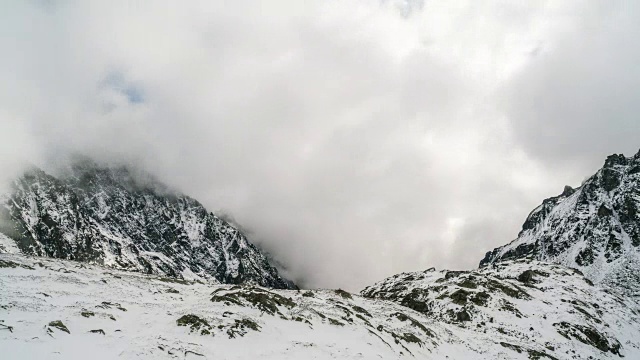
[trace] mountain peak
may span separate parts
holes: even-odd
[[[253,283],[267,287],[284,288],[296,288],[293,284],[280,276],[261,251],[248,241],[239,229],[209,212],[196,200],[169,189],[150,175],[126,166],[103,166],[87,158],[78,158],[68,165],[59,177],[54,177],[37,168],[31,169],[15,181],[14,188],[0,208],[0,232],[12,238],[24,254],[51,257],[95,263],[115,268],[173,277],[201,280],[214,280],[224,283]]]
[[[617,165],[620,166],[624,166],[628,164],[628,159],[622,154],[613,154],[609,156],[606,158],[604,166],[606,168],[610,168]]]
[[[568,185],[567,184],[564,188],[562,193],[561,196],[568,196],[572,195],[575,191],[575,189]]]
[[[547,199],[529,214],[518,237],[510,243],[488,252],[479,265],[483,266],[509,259],[523,258],[527,257],[580,269],[593,281],[603,283],[620,289],[624,292],[640,296],[640,277],[637,273],[640,263],[640,167],[638,154],[631,158],[618,154],[608,156],[603,167],[576,189],[565,187],[562,195]]]

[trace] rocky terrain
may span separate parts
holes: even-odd
[[[23,254],[73,260],[104,265],[113,268],[187,279],[214,279],[223,283],[252,283],[273,288],[295,288],[294,284],[281,277],[264,255],[236,228],[207,210],[194,199],[170,190],[145,174],[135,174],[125,167],[102,167],[88,159],[80,159],[71,163],[62,176],[54,177],[37,168],[31,169],[14,182],[12,192],[0,198],[0,232],[13,240]]]
[[[470,339],[480,334],[488,336],[480,346],[488,351],[498,345],[524,354],[532,359],[599,359],[620,357],[629,355],[633,358],[640,356],[640,328],[637,324],[640,319],[640,306],[626,297],[596,286],[577,270],[530,260],[517,260],[503,262],[474,271],[437,271],[433,269],[421,272],[399,274],[364,289],[361,293],[364,297],[393,301],[423,314],[433,322],[448,324],[477,333],[467,335]]]
[[[116,358],[167,359],[301,359],[383,359],[406,358],[439,359],[580,359],[637,358],[640,354],[639,308],[623,298],[593,285],[576,271],[536,262],[509,262],[471,272],[428,271],[396,275],[364,290],[360,296],[341,290],[278,290],[249,285],[224,285],[202,281],[191,281],[123,271],[73,261],[0,254],[0,348],[5,359],[57,358],[66,359],[112,359]]]
[[[542,204],[531,212],[524,224],[522,230],[514,241],[487,253],[479,265],[483,266],[508,259],[528,258],[540,260],[579,269],[590,279],[596,283],[614,288],[636,298],[640,297],[640,214],[640,152],[634,156],[612,155],[607,158],[603,167],[590,177],[577,189],[566,187],[561,195],[544,200]]]

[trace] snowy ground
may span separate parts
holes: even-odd
[[[272,358],[276,359],[395,358],[412,353],[418,356],[433,351],[435,341],[422,330],[394,317],[394,313],[413,313],[408,309],[383,301],[372,301],[343,293],[344,297],[331,290],[308,293],[295,291],[268,291],[257,288],[246,288],[196,283],[176,283],[166,279],[110,270],[73,262],[8,255],[0,255],[5,267],[0,267],[0,329],[0,351],[3,359],[112,359],[116,358],[133,359],[192,358],[241,359]],[[296,304],[290,307],[276,305],[277,312],[269,314],[270,301],[244,306],[211,301],[212,293],[219,297],[233,292],[278,294]],[[207,321],[211,327],[202,326],[192,331],[190,327],[177,326],[176,320],[187,314],[193,314]],[[412,333],[422,344],[400,340],[396,343],[394,337]],[[257,330],[233,326],[246,318],[255,323]],[[58,319],[69,329],[69,334],[47,324]],[[384,323],[382,332],[376,329],[380,322]],[[434,331],[440,333],[444,330],[439,325]],[[202,335],[205,328],[212,334]],[[105,334],[90,332],[101,329]]]
[[[292,291],[191,282],[125,272],[69,261],[26,257],[15,254],[0,254],[0,358],[5,359],[264,359],[520,359],[619,358],[617,354],[602,351],[575,339],[569,340],[552,331],[540,318],[545,313],[556,315],[568,309],[558,307],[562,298],[571,302],[571,290],[579,297],[587,290],[593,297],[589,302],[602,302],[599,314],[594,313],[591,322],[603,322],[598,329],[608,326],[607,334],[621,342],[620,353],[630,359],[640,358],[637,342],[640,338],[636,313],[621,300],[585,283],[584,279],[570,271],[545,278],[534,289],[528,288],[531,299],[513,299],[524,317],[517,317],[513,312],[494,309],[493,298],[487,306],[469,310],[474,319],[461,322],[447,318],[447,309],[459,309],[446,296],[458,286],[453,278],[438,282],[444,275],[419,284],[430,294],[441,294],[432,299],[430,312],[421,313],[389,300],[366,298],[334,290]],[[489,313],[506,330],[504,334],[496,330],[498,326],[479,327]],[[538,349],[546,343],[553,344],[555,350],[543,349],[545,356],[535,357],[531,349]],[[389,279],[381,284],[407,286],[406,273],[394,281]],[[544,292],[549,299],[540,299],[540,289],[552,285],[561,287],[557,292]],[[573,324],[589,324],[579,320],[580,314],[567,314],[564,319]],[[493,273],[473,276],[498,276],[499,268]],[[527,330],[534,323],[538,332]],[[518,271],[527,268],[522,264],[518,264]]]

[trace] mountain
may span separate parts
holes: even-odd
[[[438,271],[431,269],[425,271],[395,275],[362,290],[361,295],[368,298],[391,301],[417,311],[430,320],[426,324],[437,323],[452,325],[456,332],[463,332],[468,346],[476,350],[482,359],[521,358],[514,353],[522,353],[522,358],[537,359],[600,359],[624,357],[640,358],[640,304],[620,295],[597,286],[576,270],[532,260],[516,260],[503,262],[472,271]],[[504,358],[492,352],[501,347],[514,351]]]
[[[292,290],[270,289],[252,285],[231,285],[183,280],[118,270],[82,262],[0,253],[0,347],[6,360],[38,358],[93,359],[135,358],[142,359],[455,359],[606,359],[640,358],[640,313],[637,305],[624,298],[593,285],[578,272],[559,266],[527,261],[505,262],[476,271],[458,272],[430,270],[394,276],[364,290],[360,296],[341,290]]]
[[[51,257],[100,264],[113,268],[185,279],[214,279],[222,283],[251,283],[274,288],[295,288],[294,284],[280,276],[264,255],[236,228],[207,210],[194,199],[170,190],[146,174],[136,173],[126,167],[105,167],[87,159],[75,159],[61,176],[55,177],[37,168],[31,169],[13,183],[12,191],[1,199],[0,214],[0,232],[13,241],[3,241],[5,248],[16,248],[24,254]]]
[[[607,158],[603,167],[576,189],[566,187],[561,195],[544,200],[542,204],[532,211],[525,222],[517,238],[508,244],[488,252],[479,265],[484,266],[508,259],[531,258],[579,269],[592,281],[613,287],[631,296],[640,297],[640,223],[640,152],[634,156],[612,155]]]
[[[640,153],[632,157],[617,155],[608,157],[603,168],[576,189],[566,187],[561,195],[546,200],[529,215],[516,241],[487,253],[479,269],[468,271],[429,270],[395,275],[363,289],[358,296],[339,289],[299,290],[277,274],[264,257],[236,228],[206,210],[199,204],[125,168],[104,168],[88,162],[74,164],[65,175],[54,177],[35,168],[16,182],[12,193],[3,200],[0,243],[0,345],[10,359],[36,358],[95,359],[130,358],[169,359],[210,358],[241,359],[403,359],[595,359],[640,358],[639,247]]]

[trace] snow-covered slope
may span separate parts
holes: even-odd
[[[0,208],[0,243],[0,251],[14,251],[17,246],[24,254],[59,258],[101,264],[115,268],[187,279],[215,279],[224,283],[239,283],[248,282],[274,288],[294,288],[294,284],[282,278],[266,258],[238,229],[206,210],[202,205],[192,198],[173,192],[144,174],[135,176],[125,167],[102,167],[87,159],[79,159],[71,163],[66,174],[56,178],[34,167],[14,182],[12,192],[4,196]],[[7,237],[15,240],[13,246]]]
[[[630,296],[640,297],[640,152],[634,156],[613,155],[608,157],[603,168],[584,182],[582,186],[575,190],[569,187],[559,196],[547,199],[529,215],[517,239],[509,244],[490,251],[481,262],[481,266],[507,259],[522,258],[528,257],[580,269],[592,281],[620,289]]]
[[[53,259],[27,258],[20,255],[0,255],[0,337],[0,351],[3,359],[59,358],[64,359],[112,359],[116,358],[165,359],[199,358],[218,359],[274,359],[395,358],[405,355],[425,356],[433,352],[446,334],[443,326],[423,324],[412,318],[417,315],[402,306],[382,301],[371,301],[342,291],[322,290],[311,291],[273,290],[253,286],[223,285],[184,281],[119,271],[81,263]],[[466,349],[452,350],[451,354],[470,354]]]
[[[500,357],[487,356],[498,346],[523,354],[522,358],[537,359],[599,359],[625,357],[633,359],[640,358],[640,307],[637,303],[615,293],[598,287],[576,270],[531,260],[504,261],[475,271],[436,271],[432,269],[423,272],[407,273],[396,275],[364,289],[361,293],[364,297],[389,300],[421,312],[431,321],[458,327],[457,332],[466,331],[467,343],[484,356],[479,358],[492,359]],[[517,358],[512,354],[505,358]]]
[[[392,359],[407,358],[430,359],[576,359],[639,358],[638,310],[621,298],[593,286],[576,272],[539,263],[507,263],[473,272],[459,273],[430,271],[397,275],[363,291],[363,297],[336,290],[277,290],[245,285],[227,285],[188,281],[116,270],[91,264],[48,258],[35,258],[12,254],[0,254],[0,353],[3,359],[192,359]],[[533,274],[515,280],[529,269]],[[459,315],[463,308],[467,315]]]

